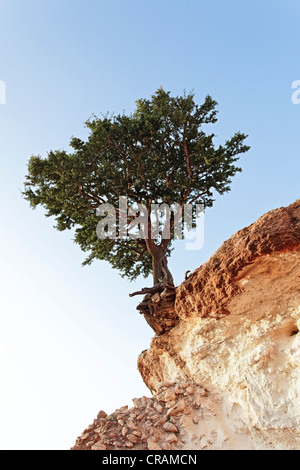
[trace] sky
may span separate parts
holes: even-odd
[[[222,143],[238,131],[248,134],[247,143],[252,149],[238,161],[243,171],[234,177],[230,193],[217,197],[214,206],[204,213],[204,248],[188,252],[184,242],[177,241],[169,265],[177,285],[184,281],[184,272],[198,268],[235,232],[252,223],[269,210],[288,205],[299,198],[300,105],[293,97],[293,82],[300,79],[299,32],[300,3],[296,0],[213,0],[109,0],[0,0],[0,264],[0,316],[0,450],[68,450],[101,409],[109,413],[126,404],[132,407],[132,398],[150,394],[137,369],[137,359],[140,352],[148,348],[154,333],[136,309],[137,297],[129,298],[129,293],[151,283],[151,279],[138,278],[133,284],[123,278],[104,261],[81,267],[85,256],[73,241],[71,232],[59,232],[53,229],[54,221],[44,217],[43,209],[32,210],[21,194],[30,155],[47,156],[48,150],[68,149],[71,136],[86,139],[88,133],[84,124],[92,114],[132,112],[137,99],[150,97],[161,86],[175,96],[192,90],[199,105],[209,93],[218,103],[218,122],[213,129],[218,143]]]

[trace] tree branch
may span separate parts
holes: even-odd
[[[191,179],[193,175],[190,168],[189,160],[190,156],[188,153],[187,145],[186,140],[186,136],[187,122],[185,122],[184,126],[183,139],[183,143],[184,151],[186,159],[186,164],[188,173]]]

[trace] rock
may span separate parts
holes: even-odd
[[[75,442],[73,450],[111,450],[122,445],[139,450],[276,450],[300,450],[300,352],[300,199],[289,206],[270,211],[254,223],[236,233],[217,250],[206,263],[192,273],[176,290],[174,309],[175,325],[163,334],[153,337],[149,349],[141,353],[138,360],[138,370],[153,396],[133,400],[134,407],[117,412],[108,417],[102,410],[95,420]]]
[[[179,432],[178,428],[172,423],[168,421],[162,426],[162,427],[164,431],[168,432],[177,433]]]
[[[112,444],[113,447],[122,447],[123,446],[122,442],[118,441],[114,441]]]
[[[154,423],[155,428],[156,427],[160,427],[168,420],[167,416],[165,416],[163,417]]]
[[[176,415],[181,412],[186,408],[185,401],[183,399],[178,402],[171,408],[167,411],[167,416],[171,416]]]
[[[169,409],[175,406],[177,402],[177,400],[171,400],[173,401],[166,402],[165,406],[166,406],[167,409]]]
[[[166,438],[166,440],[169,444],[173,443],[177,443],[178,442],[178,438],[177,437],[174,433],[170,433]]]
[[[182,389],[187,389],[190,385],[190,383],[188,382],[182,382],[180,385]]]
[[[178,385],[176,385],[174,389],[175,394],[177,395],[181,395],[183,392],[182,388]]]
[[[173,450],[172,444],[168,443],[169,442],[166,442],[162,443],[161,449],[164,450]]]
[[[149,398],[148,398],[144,396],[140,398],[133,398],[132,400],[134,404],[135,407],[140,408],[144,407],[148,404]]]
[[[151,436],[147,441],[147,449],[150,450],[161,450],[161,448],[157,443]]]
[[[162,414],[164,410],[163,406],[159,403],[155,403],[154,406],[155,410],[159,413]]]
[[[173,382],[163,381],[157,384],[157,388],[158,392],[156,393],[159,393],[167,389],[168,388],[175,386]]]
[[[202,414],[194,414],[193,418],[192,419],[194,424],[199,424],[199,423],[202,418]]]
[[[126,426],[130,429],[136,429],[137,425],[135,421],[135,419],[130,413],[129,415],[129,419],[127,419],[126,424]]]
[[[189,386],[195,388],[193,407],[203,412],[194,419],[201,425],[203,419],[226,434],[225,424],[230,427],[231,433],[225,442],[213,436],[206,441],[206,448],[263,449],[300,449],[300,438],[297,430],[300,424],[299,367],[299,356],[296,352],[299,347],[300,311],[299,277],[300,273],[300,199],[286,208],[273,210],[248,227],[239,231],[223,244],[211,258],[176,289],[176,313],[182,320],[171,330],[162,336],[153,338],[150,348],[140,355],[138,363],[139,371],[150,390],[157,391],[161,382],[175,382],[187,390]],[[208,395],[214,400],[214,408],[210,402],[206,406]],[[194,387],[193,382],[204,386]],[[198,447],[205,446],[199,441]]]
[[[136,435],[132,434],[127,434],[127,436],[126,436],[128,441],[133,442],[131,443],[136,444],[138,441],[138,437]]]
[[[154,414],[151,416],[151,420],[154,421],[156,421],[160,419],[160,415],[158,414]]]
[[[153,427],[153,428],[150,429],[150,436],[153,437],[153,438],[156,442],[162,437],[162,433],[160,429],[157,429]]]
[[[169,388],[170,389],[168,389],[161,393],[159,397],[162,401],[167,402],[172,402],[176,400],[176,395],[174,390]]]
[[[89,434],[88,432],[84,432],[80,437],[81,442],[83,443],[87,442],[89,438]]]
[[[128,410],[128,405],[124,405],[126,406],[123,406],[115,411],[115,412],[113,413],[118,415],[124,413]]]
[[[103,444],[100,442],[96,442],[96,443],[92,445],[91,450],[107,450],[107,446]]]
[[[180,425],[180,429],[184,429],[188,430],[192,428],[192,421],[194,424],[198,424],[199,423],[200,419],[198,419],[198,417],[199,415],[194,415],[197,416],[197,418],[195,420],[189,416],[186,416],[184,415],[180,417],[179,421]],[[197,420],[198,422],[196,422]]]

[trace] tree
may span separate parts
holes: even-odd
[[[216,149],[213,143],[214,134],[205,134],[203,126],[217,122],[216,102],[208,95],[202,105],[196,104],[192,93],[174,97],[160,87],[150,99],[141,99],[136,102],[135,112],[130,115],[121,114],[113,117],[93,117],[86,124],[90,131],[87,142],[72,137],[70,144],[72,152],[62,150],[50,151],[46,158],[35,156],[30,157],[23,195],[33,207],[40,205],[46,209],[46,217],[55,216],[57,230],[75,229],[75,241],[88,256],[83,264],[89,264],[95,259],[105,260],[132,281],[140,275],[146,277],[152,272],[155,286],[162,282],[174,283],[166,260],[171,252],[171,244],[174,237],[172,230],[176,221],[173,212],[170,221],[170,237],[152,239],[151,205],[164,203],[168,205],[176,204],[181,208],[186,204],[198,203],[208,208],[214,204],[214,192],[222,194],[230,190],[231,178],[242,169],[234,165],[240,155],[250,149],[244,143],[246,136],[239,132]],[[120,197],[126,198],[129,207],[136,203],[145,207],[148,224],[148,238],[120,237],[120,218],[115,219],[115,237],[100,238],[95,231],[99,220],[99,208],[109,204],[118,212]],[[136,217],[128,212],[126,221],[129,225]]]

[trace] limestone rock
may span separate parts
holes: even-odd
[[[163,425],[163,430],[167,432],[174,433],[178,433],[179,431],[177,427],[172,423],[168,421]]]
[[[167,414],[167,416],[173,416],[178,414],[182,412],[185,408],[186,407],[184,399],[182,399],[176,403],[172,408],[168,409]]]
[[[80,436],[72,449],[92,450],[97,449],[124,449],[128,446],[134,450],[145,449],[154,450],[181,449],[252,450],[267,449],[300,450],[300,305],[300,199],[289,206],[271,211],[227,240],[205,264],[195,271],[176,289],[175,307],[176,325],[164,334],[153,338],[149,349],[141,354],[138,360],[139,371],[152,396],[134,400],[134,408],[119,409],[116,417],[101,414]]]

